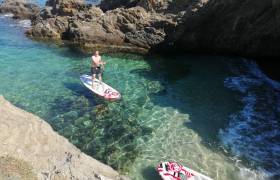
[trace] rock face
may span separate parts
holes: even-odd
[[[118,0],[120,1],[112,0],[102,0],[100,6],[101,9],[105,11],[112,10],[118,8],[128,8],[135,7],[139,1],[140,0]]]
[[[37,15],[38,14],[40,10],[39,6],[35,5],[36,4],[29,3],[25,0],[4,0],[0,5],[0,13],[11,13],[14,15],[13,18],[18,19],[29,19],[33,16]]]
[[[176,48],[185,51],[207,52],[211,52],[227,54],[232,54],[253,57],[280,57],[280,1],[274,0],[237,0],[233,1],[213,0],[206,2],[202,6],[189,13],[186,13],[183,19],[183,23],[177,27],[176,32],[172,35],[170,35],[169,40],[173,42],[175,41]]]
[[[145,9],[149,11],[158,11],[163,10],[168,8],[168,5],[172,2],[169,0],[122,0],[118,1],[112,0],[103,0],[100,5],[101,9],[105,11],[114,9],[119,8],[129,8],[137,6],[143,7]]]
[[[259,57],[280,57],[280,5],[279,1],[273,0],[237,0],[233,1],[213,0],[124,0],[117,1],[113,0],[103,0],[100,6],[100,8],[85,4],[83,0],[48,0],[45,8],[41,11],[40,15],[32,19],[32,29],[27,32],[30,37],[47,39],[62,40],[66,40],[79,46],[84,49],[97,49],[109,52],[115,51],[130,52],[141,52],[145,53],[151,50],[156,50],[160,52],[165,52],[172,50],[186,52],[197,52],[231,54],[240,56]]]
[[[100,6],[101,9],[105,11],[110,10],[112,10],[118,8],[129,8],[137,6],[143,7],[144,9],[148,11],[152,11],[160,13],[170,13],[177,14],[181,12],[182,11],[186,11],[190,5],[191,6],[198,4],[206,0],[122,0],[118,1],[112,0],[102,0]]]
[[[71,144],[63,137],[54,132],[50,126],[44,121],[39,118],[12,105],[1,96],[0,97],[0,126],[1,130],[0,137],[0,172],[5,172],[6,175],[1,173],[0,177],[10,177],[7,179],[34,179],[34,177],[40,179],[56,179],[60,180],[77,179],[120,179],[119,174],[108,166],[86,155],[78,150],[75,146]]]
[[[137,5],[142,7],[147,10],[166,13],[172,13],[176,14],[180,13],[184,14],[183,18],[177,18],[178,25],[175,30],[168,34],[164,43],[156,44],[155,49],[161,51],[172,50],[186,52],[197,52],[230,54],[242,56],[257,57],[280,57],[280,47],[279,43],[280,37],[280,2],[276,0],[237,0],[233,1],[215,0],[179,0],[175,1],[163,0],[125,0],[119,1],[107,0],[103,0],[100,7],[104,10],[108,10],[120,7],[129,7]]]
[[[98,48],[102,51],[118,51],[147,52],[148,49],[153,46],[164,41],[167,32],[175,27],[176,23],[174,20],[175,16],[171,15],[164,15],[156,13],[148,12],[143,8],[138,6],[131,8],[119,8],[105,12],[105,14],[100,8],[90,5],[86,5],[81,2],[66,0],[62,2],[55,2],[50,0],[46,3],[47,5],[41,12],[39,16],[32,20],[33,28],[26,33],[30,36],[36,38],[42,38],[60,40],[67,40],[84,48]]]

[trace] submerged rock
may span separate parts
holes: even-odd
[[[0,173],[5,168],[11,167],[11,171],[6,169],[5,172],[4,177],[17,178],[21,175],[21,178],[30,177],[26,179],[31,179],[35,176],[39,179],[119,179],[121,178],[118,173],[108,166],[84,154],[67,140],[53,131],[51,127],[44,121],[37,117],[14,106],[0,96],[0,126],[1,130],[0,137]],[[14,164],[10,162],[8,167],[5,159],[13,159]],[[21,167],[23,163],[25,167]],[[6,164],[4,168],[3,163]]]
[[[29,19],[33,16],[37,15],[39,13],[40,9],[38,5],[27,2],[29,1],[23,0],[4,0],[0,5],[0,14],[8,13],[12,13],[13,14],[13,18],[18,19]]]
[[[142,111],[134,106],[127,106],[127,103],[123,102],[119,102],[115,105],[111,102],[106,102],[102,101],[96,104],[94,103],[94,99],[88,99],[83,96],[74,99],[70,99],[65,97],[58,97],[50,108],[49,110],[52,114],[52,118],[48,120],[56,130],[84,152],[101,161],[109,165],[118,171],[126,173],[130,170],[131,166],[139,155],[143,152],[144,148],[137,143],[140,138],[146,139],[151,136],[154,129],[146,125],[142,124],[138,118]],[[136,99],[135,103],[140,104],[146,104],[145,98],[142,96]],[[78,118],[72,118],[68,115],[73,113],[74,108],[78,114]],[[111,107],[116,105],[118,107]]]

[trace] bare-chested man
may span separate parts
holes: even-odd
[[[101,56],[99,55],[99,51],[96,51],[92,57],[91,74],[92,72],[92,85],[93,87],[93,83],[96,77],[97,74],[99,79],[101,82],[102,80],[102,68],[104,68],[105,62],[104,63],[101,59]]]

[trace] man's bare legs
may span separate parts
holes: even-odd
[[[98,74],[99,81],[102,82],[102,74],[100,74],[102,73]]]
[[[93,89],[93,84],[96,78],[96,74],[93,74],[92,77],[92,87]]]

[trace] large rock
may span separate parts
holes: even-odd
[[[84,21],[85,18],[78,19],[74,21],[69,24],[69,30],[68,35],[70,39],[76,42],[84,42],[96,44],[97,43],[116,45],[128,44],[143,48],[149,48],[155,44],[159,43],[163,41],[165,36],[164,26],[173,25],[171,20],[169,21],[162,16],[156,14],[152,14],[148,13],[143,8],[139,7],[126,9],[120,8],[110,11],[105,12],[107,13],[88,17],[93,17],[92,19],[88,19],[88,21]],[[97,12],[100,9],[95,8]]]
[[[4,0],[0,5],[0,13],[11,13],[15,16],[12,16],[17,19],[29,19],[33,16],[37,15],[38,14],[40,10],[39,6],[36,5],[28,2],[29,1],[23,0]]]
[[[280,57],[280,2],[275,0],[238,0],[232,1],[216,0],[212,0],[207,2],[198,8],[194,8],[191,12],[185,14],[184,19],[182,24],[178,26],[175,33],[169,36],[170,43],[171,42],[175,41],[175,48],[185,51],[189,51],[231,54],[254,57]]]
[[[35,179],[36,177],[39,179],[57,179],[61,180],[76,179],[120,179],[119,174],[114,170],[108,166],[84,154],[66,139],[55,132],[53,130],[46,122],[39,118],[14,106],[10,103],[0,96],[0,126],[1,130],[0,137],[0,178],[13,179]]]
[[[109,10],[122,7],[140,6],[149,11],[154,11],[160,13],[173,13],[178,17],[174,20],[179,24],[174,30],[168,31],[165,30],[165,40],[161,43],[155,43],[151,46],[163,53],[171,50],[184,52],[213,53],[228,54],[241,56],[256,57],[274,57],[276,58],[280,56],[280,47],[279,43],[280,37],[280,1],[276,0],[236,0],[232,1],[216,0],[180,0],[176,1],[162,0],[125,0],[121,1],[103,0],[100,7],[105,10]],[[146,30],[142,29],[136,33],[140,35],[128,33],[127,38],[131,41],[135,41],[142,46],[141,39],[146,36],[142,33]],[[156,36],[153,36],[153,41],[157,42]]]
[[[100,8],[83,4],[79,4],[71,5],[72,1],[69,1],[70,5],[65,4],[62,6],[58,3],[55,11],[53,5],[51,2],[46,3],[53,6],[48,6],[42,10],[39,16],[32,20],[32,28],[27,33],[30,37],[39,38],[61,40],[66,40],[79,46],[84,49],[97,48],[101,51],[112,52],[115,48],[117,51],[128,52],[147,52],[148,49],[157,44],[163,42],[167,31],[176,27],[175,16],[170,15],[166,15],[150,12],[139,6],[131,8],[119,8],[104,12]],[[65,10],[58,10],[68,6],[72,13],[65,13]]]

